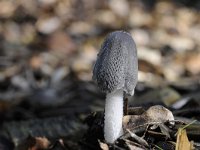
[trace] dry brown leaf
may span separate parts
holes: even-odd
[[[98,140],[100,147],[102,150],[109,150],[109,148],[107,144],[102,142],[99,140]]]
[[[30,64],[33,69],[37,69],[40,68],[40,67],[42,63],[42,58],[38,56],[33,56],[30,60]]]
[[[194,148],[192,142],[189,141],[187,135],[186,130],[181,128],[179,128],[177,138],[176,146],[176,150],[193,150]]]
[[[47,43],[48,43],[48,46],[50,50],[59,52],[69,55],[75,52],[76,48],[76,46],[74,42],[71,38],[71,37],[66,34],[62,32],[58,32],[60,31],[56,32],[50,36]]]
[[[164,107],[160,105],[154,105],[156,106],[152,106],[146,111],[143,114],[139,115],[127,115],[123,117],[123,127],[124,129],[128,129],[130,130],[136,127],[141,126],[146,126],[144,125],[155,123],[153,124],[159,123],[163,123],[167,121],[173,121],[174,119],[174,117],[171,111]]]
[[[196,75],[200,73],[200,66],[199,68],[200,64],[200,54],[194,54],[190,56],[189,56],[188,60],[186,62],[186,69],[191,73],[194,75]]]
[[[36,143],[33,148],[37,149],[35,150],[40,149],[47,149],[48,148],[50,144],[49,140],[45,137],[37,137],[35,138],[36,142]]]
[[[16,147],[16,150],[36,150],[47,149],[50,145],[50,144],[49,140],[45,137],[34,137],[30,136],[28,137],[23,141]]]
[[[15,4],[12,3],[12,1],[1,1],[0,4],[1,9],[0,12],[0,17],[5,17],[6,18],[12,16],[15,10],[16,9]]]

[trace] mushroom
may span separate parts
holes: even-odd
[[[113,143],[117,138],[123,134],[122,122],[123,114],[123,102],[124,94],[133,95],[135,87],[137,82],[138,70],[138,64],[136,46],[130,34],[124,31],[115,31],[108,35],[103,43],[99,53],[97,57],[97,60],[94,67],[93,74],[93,78],[96,82],[101,91],[106,93],[105,111],[104,122],[104,137],[107,143]]]

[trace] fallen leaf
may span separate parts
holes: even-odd
[[[187,135],[186,130],[181,128],[179,128],[177,138],[176,146],[176,150],[193,150],[194,149],[193,146],[192,142],[189,141]]]
[[[109,150],[109,148],[107,144],[102,142],[99,140],[98,140],[100,147],[102,150]]]

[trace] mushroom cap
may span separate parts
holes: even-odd
[[[110,33],[106,38],[102,45],[99,53],[97,56],[97,60],[94,67],[93,72],[93,78],[97,83],[98,87],[100,88],[102,92],[109,93],[113,92],[119,89],[123,89],[127,94],[132,95],[134,94],[134,90],[137,82],[138,74],[138,66],[137,53],[136,46],[133,39],[129,33],[122,31],[117,31]]]

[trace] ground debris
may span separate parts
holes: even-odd
[[[28,138],[29,137],[44,137],[52,139],[57,139],[60,137],[65,137],[65,138],[69,137],[77,132],[77,137],[80,136],[78,132],[85,129],[86,128],[77,121],[73,120],[74,121],[68,121],[70,120],[66,117],[54,117],[54,118],[34,119],[29,120],[25,121],[15,122],[6,122],[4,123],[2,128],[1,129],[1,134],[11,140],[16,146],[20,144],[24,140]],[[36,139],[36,142],[40,142],[40,139]]]
[[[198,137],[200,134],[198,131],[200,126],[199,122],[189,121],[186,122],[183,117],[178,120],[173,120],[169,121],[166,117],[160,117],[160,123],[158,118],[153,122],[152,118],[146,118],[141,116],[142,114],[146,114],[147,111],[141,113],[134,116],[128,115],[124,117],[124,128],[126,128],[126,132],[113,144],[108,145],[104,142],[103,133],[103,121],[102,112],[94,113],[87,119],[89,127],[88,131],[85,135],[82,144],[83,147],[93,146],[91,147],[101,148],[107,145],[111,149],[115,149],[119,150],[124,149],[161,149],[175,149],[176,145],[176,139],[178,138],[176,133],[182,128],[186,128],[188,137],[192,140],[198,143],[199,141]],[[193,147],[198,147],[198,144],[193,144]],[[101,144],[98,143],[98,139],[101,139]],[[149,110],[153,110],[150,106]],[[129,124],[128,126],[125,124]],[[156,111],[155,114],[156,117]],[[163,113],[159,114],[160,115]]]

